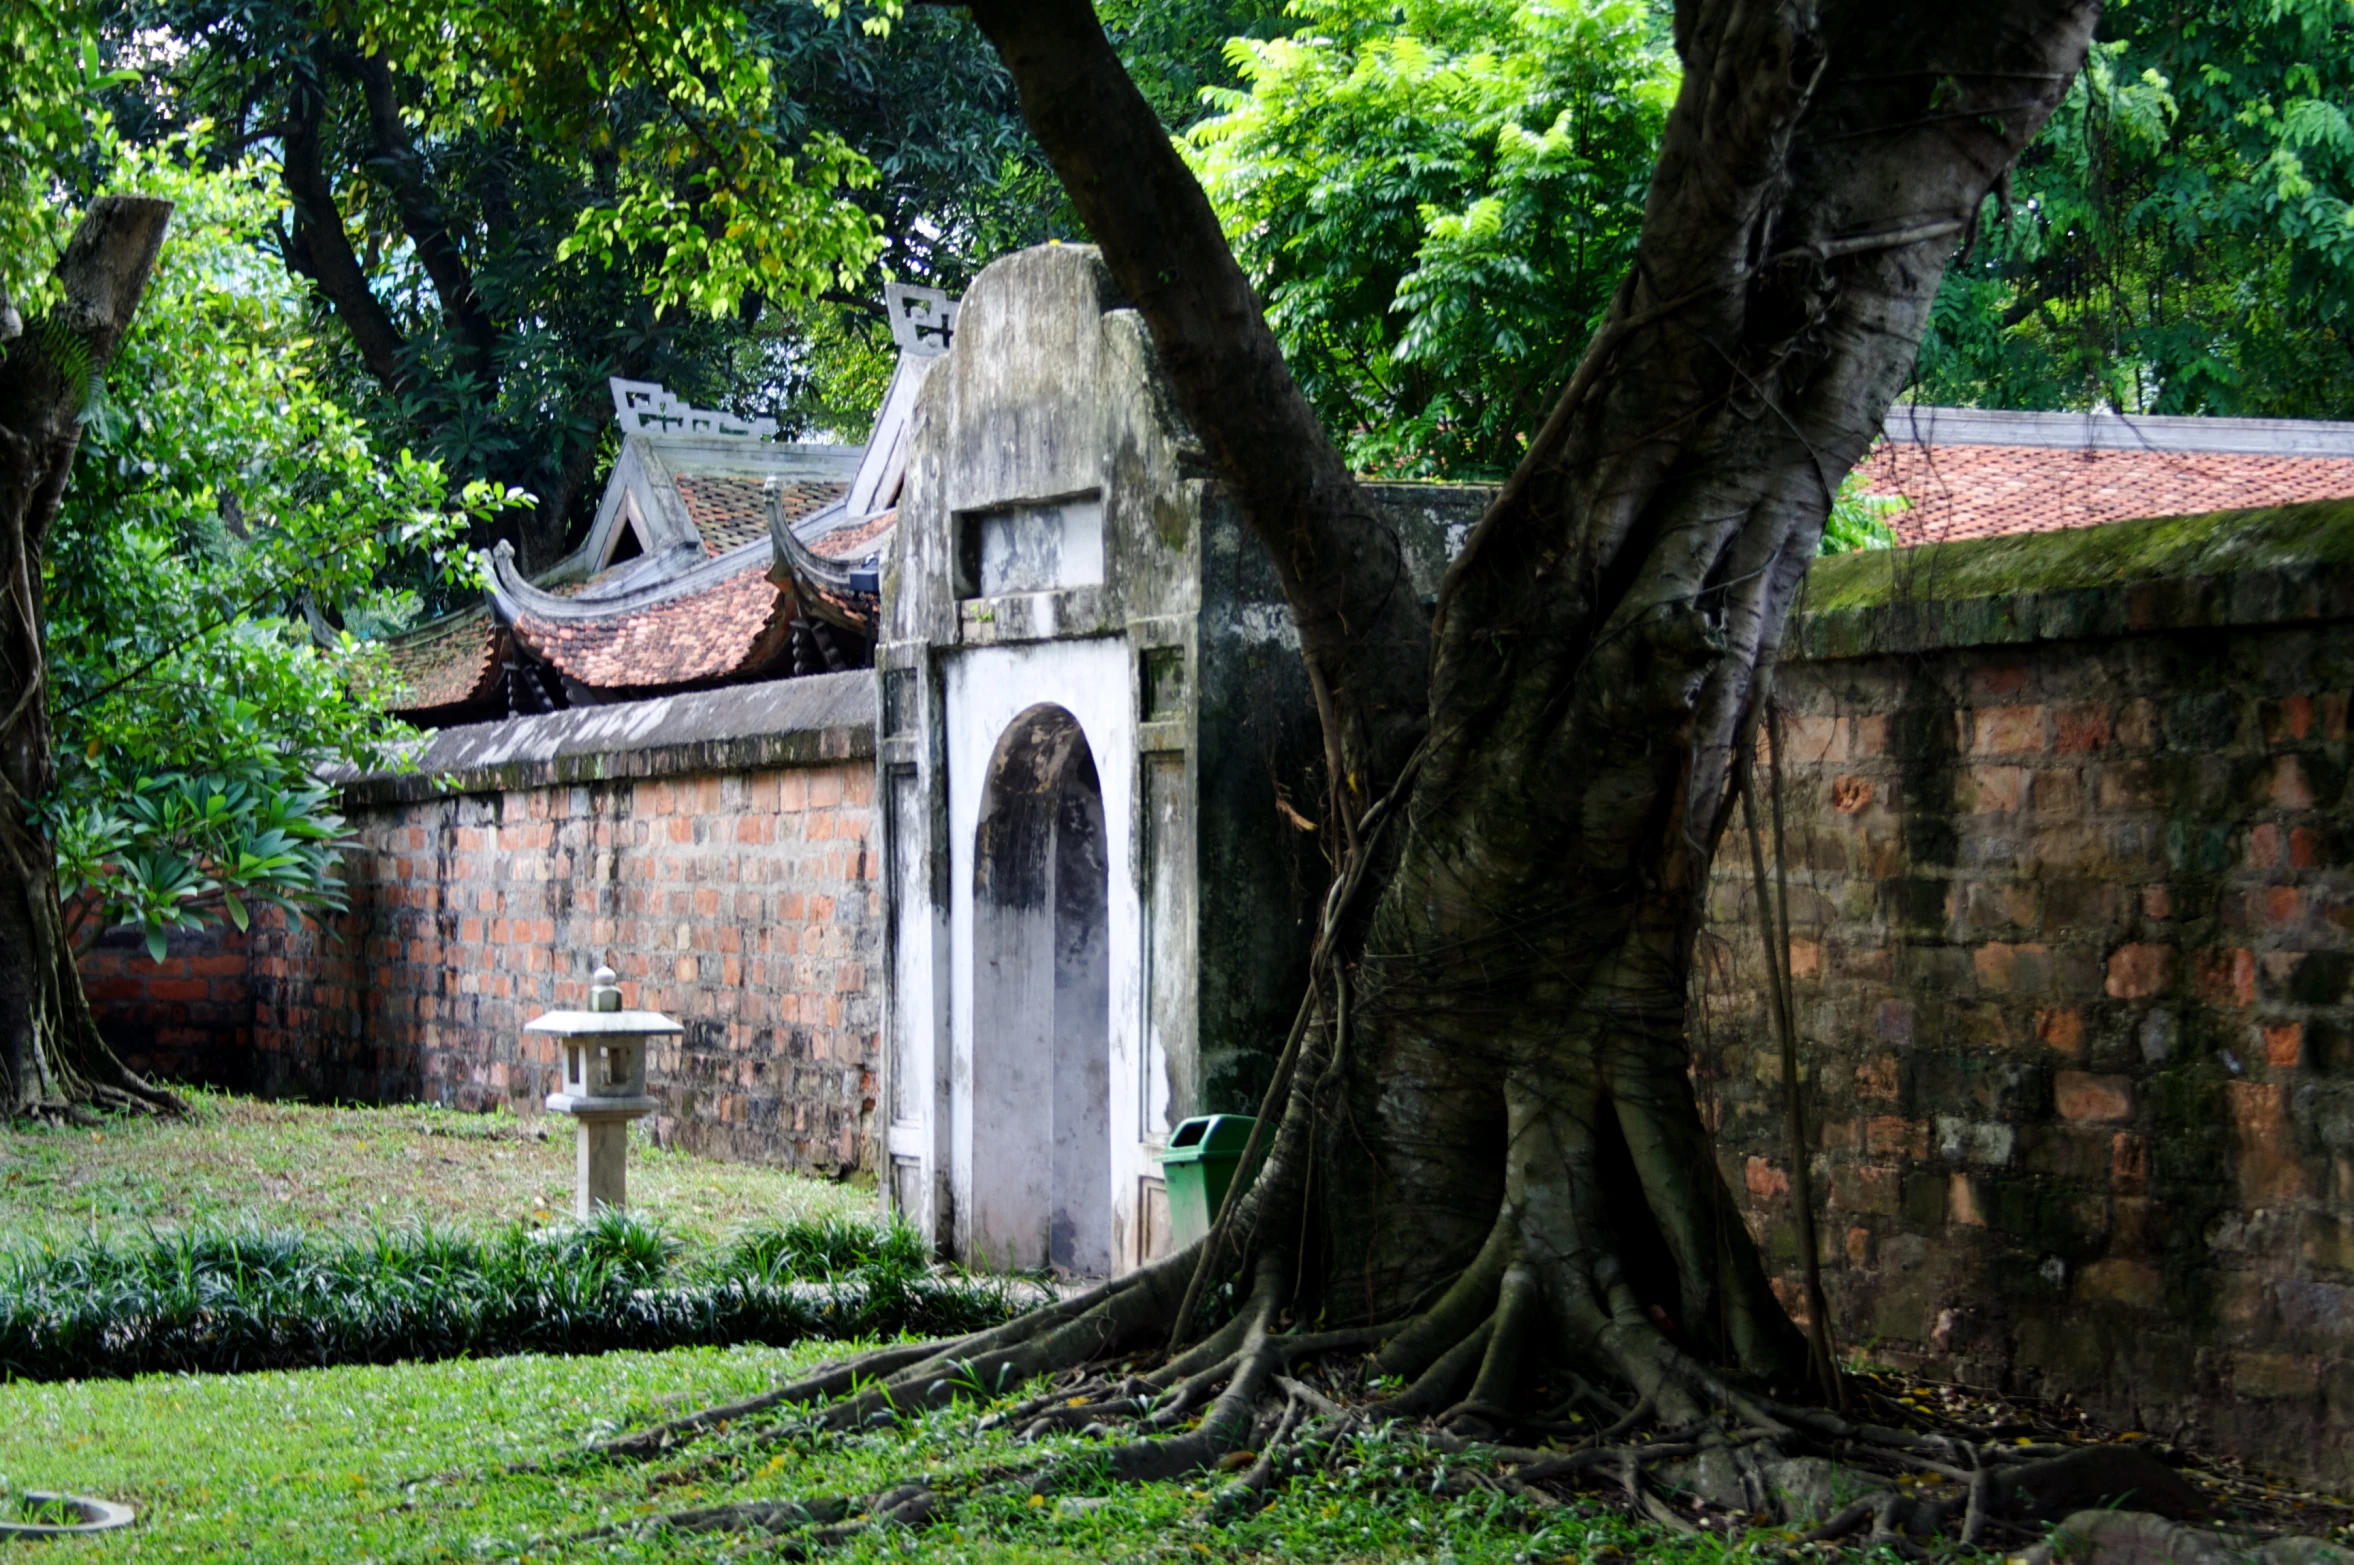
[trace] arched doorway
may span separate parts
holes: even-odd
[[[1016,716],[992,754],[977,830],[974,856],[972,1090],[975,1118],[975,1260],[1049,1265],[1066,1272],[1103,1275],[1111,1268],[1110,1007],[1109,898],[1102,799],[1094,758],[1076,718],[1061,706],[1040,704]]]

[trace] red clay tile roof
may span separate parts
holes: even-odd
[[[579,683],[605,689],[671,686],[721,678],[762,666],[786,650],[791,601],[768,580],[763,561],[707,589],[609,619],[563,624],[526,615],[516,620],[515,631],[527,646]]]
[[[810,551],[824,558],[859,561],[872,552],[875,541],[890,529],[897,520],[896,508],[877,514],[863,522],[828,533],[810,542]]]
[[[1887,516],[1901,545],[2073,528],[2126,519],[2198,514],[2322,499],[2354,498],[2354,459],[2175,450],[2094,450],[2023,446],[1883,441],[1865,460],[1863,470],[1872,493],[1906,497],[1909,506]]]
[[[386,661],[399,687],[393,698],[396,711],[414,711],[459,705],[483,698],[496,677],[498,630],[486,608],[476,608],[388,642],[385,649]]]
[[[708,554],[717,555],[767,535],[768,521],[761,478],[682,473],[675,475],[676,488]],[[789,522],[811,513],[844,494],[849,486],[845,483],[787,480],[778,484],[785,521]]]

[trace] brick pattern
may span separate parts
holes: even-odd
[[[520,1028],[542,1010],[585,1005],[589,974],[603,961],[621,973],[624,1005],[664,1011],[685,1023],[685,1034],[650,1051],[657,1139],[707,1154],[844,1174],[867,1163],[878,1070],[880,885],[871,764],[851,761],[823,766],[458,796],[355,811],[351,823],[366,847],[347,864],[353,911],[330,931],[276,921],[257,930],[252,957],[258,1090],[370,1101],[436,1101],[474,1110],[502,1102],[532,1114],[558,1081],[557,1049]]]
[[[225,925],[170,934],[162,962],[150,959],[142,935],[130,928],[109,931],[79,960],[78,969],[102,1035],[132,1070],[166,1079],[246,1091],[252,1087],[253,1003],[248,981],[248,937]]]
[[[2242,1454],[2321,1479],[2354,1473],[2354,821],[2347,785],[2354,641],[2340,625],[2145,636],[1785,665],[1782,688],[1795,984],[1813,1108],[1826,1280],[1842,1340],[1971,1381],[2072,1392],[2125,1424],[2167,1432],[2186,1422]],[[1759,940],[1738,819],[1720,859],[1702,951],[1696,1060],[1725,1138],[1727,1172],[1797,1303],[1797,1261]]]

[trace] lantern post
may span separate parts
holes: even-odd
[[[599,1206],[621,1209],[626,1205],[627,1124],[660,1106],[646,1091],[646,1050],[651,1038],[681,1034],[681,1024],[658,1012],[623,1010],[615,972],[601,965],[593,974],[589,1011],[551,1011],[526,1024],[525,1031],[556,1036],[564,1051],[563,1089],[545,1099],[547,1110],[572,1116],[577,1123],[576,1217],[587,1221]]]

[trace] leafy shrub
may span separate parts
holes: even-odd
[[[746,1233],[731,1246],[723,1265],[731,1274],[767,1278],[831,1278],[853,1274],[864,1268],[905,1272],[922,1271],[928,1264],[928,1250],[917,1230],[897,1221],[882,1230],[848,1219],[829,1217]]]
[[[1847,474],[1837,491],[1824,527],[1819,552],[1826,555],[1896,546],[1897,540],[1890,518],[1907,508],[1908,502],[1900,496],[1884,496],[1872,493],[1860,468]]]
[[[959,1333],[1007,1318],[1015,1306],[1003,1286],[933,1271],[915,1233],[828,1219],[749,1234],[707,1265],[681,1267],[676,1242],[643,1219],[611,1211],[586,1224],[538,1231],[519,1224],[485,1237],[424,1226],[332,1238],[257,1229],[190,1228],[116,1245],[94,1238],[69,1246],[0,1252],[0,1379],[58,1380],[175,1372],[228,1372],[533,1352],[563,1354],[924,1332]]]

